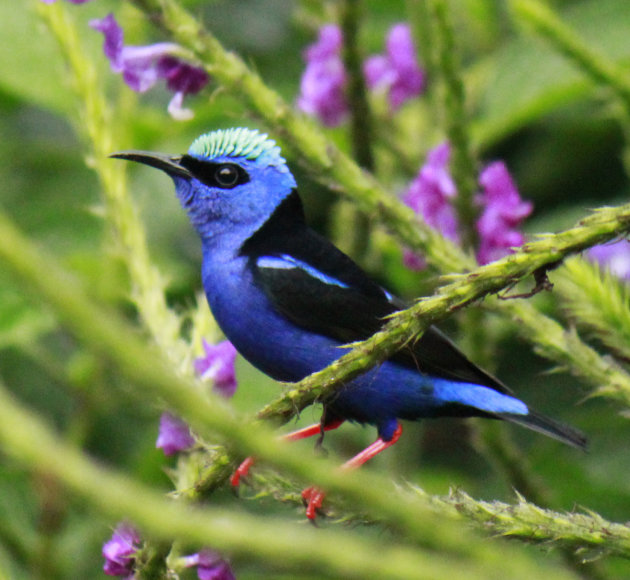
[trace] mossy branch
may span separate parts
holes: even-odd
[[[412,486],[412,492],[424,498],[440,513],[451,511],[452,515],[457,514],[492,534],[518,539],[531,543],[559,546],[572,549],[585,561],[607,555],[613,555],[630,559],[630,527],[624,524],[614,523],[606,520],[596,513],[586,510],[582,513],[578,512],[558,512],[541,508],[526,501],[519,495],[515,505],[497,501],[488,502],[476,500],[461,490],[453,490],[448,496],[429,496],[423,490]]]
[[[616,208],[602,208],[579,222],[574,227],[559,234],[542,236],[540,240],[526,244],[514,254],[481,267],[471,273],[453,277],[455,281],[440,288],[433,297],[420,300],[410,308],[395,314],[382,330],[367,340],[352,345],[352,350],[325,369],[311,375],[294,386],[282,397],[264,408],[259,414],[260,418],[278,417],[286,420],[295,414],[296,409],[301,409],[315,401],[329,396],[337,385],[351,379],[386,359],[410,341],[421,335],[428,326],[442,320],[455,311],[491,293],[495,293],[515,283],[526,276],[553,268],[568,255],[579,252],[593,245],[607,241],[630,229],[630,203]],[[630,404],[630,383],[626,380],[614,393],[626,404]],[[594,350],[590,359],[598,356]],[[601,389],[609,389],[608,384]]]

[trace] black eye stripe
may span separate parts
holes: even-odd
[[[179,163],[184,167],[197,179],[206,185],[223,189],[230,189],[242,184],[247,183],[250,179],[248,174],[243,168],[236,164],[230,163],[216,163],[208,161],[203,161],[189,155],[184,155]]]

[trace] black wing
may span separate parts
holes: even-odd
[[[256,282],[264,291],[277,310],[293,323],[303,328],[335,339],[343,343],[364,340],[379,330],[386,322],[386,317],[404,307],[367,276],[359,266],[327,240],[305,226],[300,198],[295,191],[279,207],[267,223],[243,245],[241,253],[247,256]],[[505,385],[472,363],[447,337],[434,327],[430,327],[418,341],[395,354],[391,360],[430,375],[452,380],[485,385],[503,393],[511,393]]]

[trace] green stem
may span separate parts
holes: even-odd
[[[425,498],[438,509],[449,508],[453,515],[460,514],[495,534],[520,539],[527,542],[546,544],[550,539],[559,540],[567,548],[587,550],[579,553],[587,560],[589,547],[595,556],[607,554],[630,558],[630,529],[627,525],[610,522],[590,511],[584,514],[575,512],[563,513],[544,509],[527,502],[519,496],[519,502],[513,505],[497,501],[489,502],[475,500],[460,490],[453,491],[447,496],[428,496],[422,489],[412,488],[418,495]]]
[[[630,229],[630,203],[619,207],[601,209],[581,220],[573,228],[554,235],[541,236],[539,240],[525,245],[517,252],[502,259],[480,267],[469,274],[452,277],[455,281],[440,288],[433,297],[420,300],[409,309],[396,313],[380,331],[367,340],[353,344],[352,350],[329,366],[297,383],[283,396],[264,408],[259,414],[260,418],[282,417],[286,421],[299,409],[317,400],[331,395],[336,385],[346,382],[389,357],[415,337],[420,336],[428,326],[446,318],[455,311],[491,293],[495,293],[525,277],[555,266],[568,255],[579,252],[593,245],[609,240]],[[541,348],[550,347],[548,352],[559,353],[566,357],[578,351],[584,358],[574,362],[574,369],[586,378],[593,378],[593,369],[604,370],[618,380],[600,385],[595,394],[614,397],[630,405],[630,377],[619,369],[615,369],[575,337],[566,336],[556,342],[554,336],[546,336]],[[534,308],[522,302],[509,305],[512,314],[520,314],[528,332],[539,336],[541,325],[537,327],[529,317],[537,318]],[[555,324],[551,319],[546,319],[547,329]]]
[[[343,59],[347,77],[347,94],[350,107],[351,133],[354,157],[359,165],[369,171],[374,171],[374,158],[372,150],[372,117],[367,97],[365,81],[362,68],[358,44],[359,23],[361,19],[361,8],[359,0],[344,0],[341,4],[341,16],[340,20],[344,41]]]
[[[205,546],[248,559],[253,557],[279,569],[308,571],[332,578],[358,578],[373,577],[397,579],[416,577],[419,570],[434,578],[468,574],[470,578],[486,579],[490,571],[474,563],[442,560],[429,553],[403,547],[383,540],[355,539],[345,532],[318,530],[265,517],[261,518],[211,507],[194,507],[164,498],[162,493],[140,484],[128,477],[98,465],[55,437],[39,418],[22,407],[0,385],[0,440],[5,451],[20,462],[52,474],[71,490],[88,501],[95,508],[112,518],[129,518],[154,540],[170,541],[177,539],[200,547]],[[543,568],[531,565],[529,571],[543,573]],[[557,579],[566,577],[555,573]],[[553,573],[549,566],[545,573]],[[527,578],[522,572],[518,577]]]
[[[443,105],[443,115],[447,137],[452,148],[451,172],[457,187],[457,196],[454,201],[460,222],[460,229],[464,248],[471,250],[477,246],[476,218],[477,214],[474,197],[477,192],[477,183],[476,179],[477,165],[470,143],[467,114],[465,108],[465,94],[461,69],[455,44],[455,34],[450,18],[448,6],[446,0],[431,0],[429,5],[432,17],[437,56],[436,61],[436,73],[444,88]]]
[[[576,258],[567,261],[561,271],[555,286],[563,307],[580,328],[586,329],[597,338],[621,359],[626,361],[630,360],[630,292],[626,280],[619,280],[609,271],[600,269],[600,267],[583,259]]]
[[[182,372],[192,373],[192,348],[180,338],[182,319],[168,307],[165,298],[166,281],[150,259],[145,231],[137,209],[128,193],[124,169],[121,165],[112,163],[108,156],[115,150],[120,149],[120,135],[124,134],[104,98],[105,93],[93,65],[89,59],[78,35],[76,26],[61,2],[51,5],[39,4],[38,11],[53,33],[71,73],[72,83],[78,101],[80,113],[76,123],[77,130],[91,149],[89,164],[100,180],[106,211],[107,222],[112,227],[114,235],[110,237],[119,245],[119,253],[127,268],[131,282],[131,297],[139,312],[145,325],[159,346]]]
[[[604,357],[582,341],[574,329],[568,330],[556,321],[548,317],[541,317],[532,304],[522,301],[512,301],[507,310],[493,301],[488,303],[487,307],[501,311],[508,315],[508,319],[521,336],[533,345],[536,352],[541,356],[556,362],[558,369],[568,370],[575,376],[596,387],[590,396],[601,396],[615,400],[624,406],[630,405],[630,374],[609,357]]]
[[[435,92],[435,88],[434,81],[437,76],[436,71],[436,64],[437,56],[435,50],[435,41],[434,34],[429,7],[427,0],[407,0],[406,4],[412,29],[414,40],[417,44],[419,48],[419,62],[425,73],[426,85],[426,90],[431,97]]]
[[[430,506],[443,518],[464,519],[466,523],[493,535],[517,538],[523,542],[551,546],[575,557],[581,565],[575,567],[581,577],[591,577],[590,570],[584,575],[583,559],[576,558],[580,554],[592,550],[595,556],[612,555],[630,559],[630,529],[628,525],[608,521],[588,509],[583,513],[556,511],[545,508],[528,501],[516,490],[517,500],[515,504],[496,501],[488,502],[472,498],[461,489],[451,490],[448,495],[431,495],[415,485],[409,485],[407,489],[422,503]],[[303,505],[301,495],[295,485],[277,476],[257,473],[252,475],[250,483],[257,496],[271,496],[284,503],[297,506]],[[352,506],[340,506],[337,510],[333,504],[332,516],[339,524],[358,524],[371,525],[384,523],[363,514],[355,512]],[[402,487],[400,494],[405,495],[406,488]],[[569,564],[576,565],[575,559]]]

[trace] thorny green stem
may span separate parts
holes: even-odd
[[[570,259],[559,272],[558,280],[555,286],[563,307],[580,328],[585,328],[598,339],[620,359],[626,361],[630,360],[630,290],[625,280],[621,280],[609,271],[601,269],[598,265],[582,260]]]
[[[451,490],[448,495],[430,495],[414,484],[397,488],[402,495],[410,494],[430,507],[443,518],[464,519],[471,525],[484,530],[489,534],[519,539],[527,543],[552,545],[567,551],[575,551],[584,558],[612,555],[630,559],[630,529],[628,525],[608,521],[595,513],[588,511],[563,512],[542,508],[526,501],[517,491],[515,505],[497,501],[492,502],[476,500],[461,490]],[[302,503],[299,491],[294,484],[275,474],[253,474],[251,484],[256,497],[272,496],[279,501],[298,506]],[[330,515],[340,523],[360,523],[371,524],[383,522],[354,511],[351,506],[340,506],[331,498],[332,506]]]
[[[480,580],[488,577],[492,569],[471,561],[441,559],[428,552],[401,546],[382,540],[356,539],[344,532],[333,530],[318,530],[280,520],[273,520],[266,516],[262,518],[208,506],[203,507],[171,501],[158,491],[141,484],[131,478],[99,465],[53,435],[38,417],[20,406],[0,384],[0,440],[4,450],[17,460],[52,474],[67,487],[112,518],[130,518],[155,541],[170,541],[177,539],[200,547],[210,545],[215,549],[248,559],[253,557],[279,569],[307,570],[330,578],[364,578],[375,574],[378,578],[405,579],[416,576],[418,570],[426,571],[429,577],[464,576]],[[520,574],[510,577],[526,579],[528,574],[550,574],[549,578],[569,578],[567,574],[556,573],[548,566],[527,565]]]
[[[53,33],[69,66],[74,90],[80,104],[80,118],[76,124],[79,133],[84,138],[91,150],[89,165],[93,168],[101,182],[107,220],[116,234],[111,237],[119,246],[119,252],[128,270],[131,283],[131,297],[151,335],[177,368],[184,372],[192,368],[192,349],[180,338],[181,320],[166,304],[165,295],[166,281],[150,259],[144,227],[134,203],[129,196],[123,167],[113,163],[108,157],[113,151],[120,148],[115,136],[120,134],[107,103],[95,69],[82,46],[76,28],[64,6],[59,3],[54,5],[39,5],[38,10]]]
[[[480,267],[471,273],[452,277],[455,281],[441,287],[434,296],[420,300],[410,308],[395,314],[383,328],[369,339],[352,345],[352,350],[325,369],[313,374],[296,384],[282,397],[264,408],[259,414],[259,418],[278,417],[285,421],[307,405],[322,399],[334,392],[334,386],[346,382],[389,357],[406,344],[422,334],[427,327],[445,318],[457,310],[491,293],[495,293],[517,281],[536,272],[555,267],[564,257],[613,238],[630,229],[630,203],[616,208],[602,208],[579,222],[574,227],[559,234],[542,236],[538,241],[527,243],[515,253],[502,259]],[[615,382],[602,385],[596,393],[615,397],[630,405],[630,386],[627,375],[620,371],[615,378],[624,377],[622,384]],[[512,311],[530,314],[527,307],[521,303],[511,306]],[[597,356],[594,352],[582,364],[592,364]],[[581,368],[585,375],[591,376],[588,368]],[[547,337],[543,349],[551,339]]]

